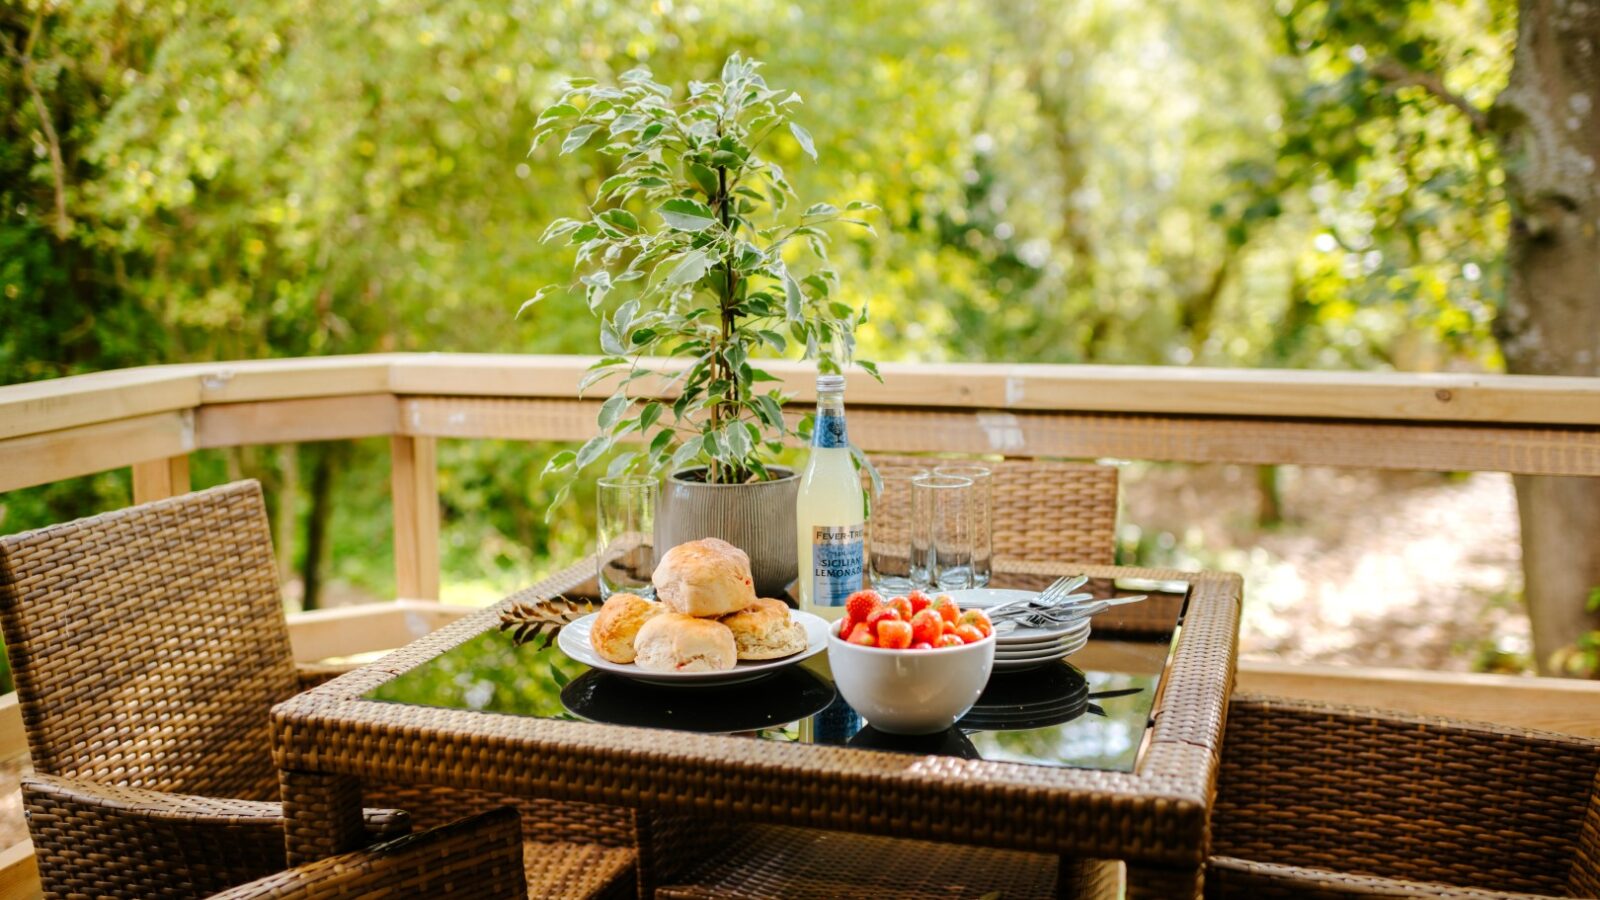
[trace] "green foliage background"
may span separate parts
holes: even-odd
[[[795,117],[816,137],[821,165],[799,165],[793,142],[771,148],[803,197],[856,197],[882,206],[877,236],[834,245],[843,291],[871,307],[860,350],[877,360],[986,360],[1413,369],[1492,369],[1500,365],[1488,331],[1500,299],[1506,214],[1492,149],[1466,114],[1392,68],[1423,72],[1482,109],[1507,79],[1513,23],[1505,0],[1086,0],[1082,2],[673,0],[317,3],[306,0],[4,2],[0,26],[0,383],[155,362],[402,350],[594,353],[597,327],[578,296],[548,298],[521,324],[510,314],[542,285],[563,281],[571,258],[536,240],[548,222],[589,202],[603,174],[545,148],[526,156],[534,120],[566,76],[612,77],[643,62],[666,84],[711,78],[734,50],[765,61],[765,74],[807,98]],[[448,585],[501,589],[584,549],[587,496],[549,527],[541,519],[552,486],[535,477],[554,447],[448,441],[441,449]],[[390,591],[385,447],[362,444],[201,455],[197,483],[250,474],[293,496],[272,500],[282,535],[298,534],[309,516],[334,516],[325,571],[337,583],[382,596]],[[0,528],[8,532],[127,502],[126,475],[115,474],[5,495]],[[332,487],[319,507],[306,490],[320,469]]]

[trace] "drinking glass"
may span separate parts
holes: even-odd
[[[602,600],[617,592],[630,592],[648,599],[655,597],[651,580],[655,563],[654,544],[655,519],[659,496],[659,483],[656,478],[640,475],[599,478],[597,497],[597,548],[599,556],[598,582]]]
[[[940,465],[934,469],[934,474],[966,478],[973,482],[970,510],[972,517],[972,563],[974,587],[986,587],[990,581],[992,573],[993,521],[992,470],[986,466],[967,464]]]
[[[971,504],[974,496],[972,479],[931,473],[913,478],[913,554],[921,559],[926,568],[928,584],[940,591],[973,588],[973,541]]]
[[[877,488],[871,501],[869,576],[871,586],[888,596],[901,595],[928,585],[925,560],[919,562],[911,551],[913,514],[912,505],[913,478],[931,473],[926,468],[907,464],[882,464],[877,466],[881,487]]]

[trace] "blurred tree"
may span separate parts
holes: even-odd
[[[1594,169],[1600,157],[1600,121],[1591,110],[1600,81],[1600,8],[1536,0],[1476,2],[1461,0],[1301,0],[1280,6],[1285,47],[1304,63],[1275,177],[1263,183],[1270,193],[1309,182],[1313,198],[1322,191],[1327,241],[1357,255],[1384,291],[1405,302],[1411,321],[1430,324],[1441,341],[1471,340],[1489,316],[1508,372],[1545,375],[1600,375],[1600,192]],[[1524,581],[1538,665],[1548,673],[1588,630],[1600,629],[1600,612],[1585,608],[1589,591],[1600,582],[1600,483],[1590,478],[1516,478],[1523,541]],[[1505,58],[1498,35],[1516,30],[1514,59]],[[1416,353],[1416,346],[1397,341],[1395,348]]]

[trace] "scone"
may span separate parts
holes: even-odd
[[[723,616],[720,620],[732,632],[736,645],[738,658],[742,660],[764,660],[775,659],[795,654],[807,648],[808,640],[805,628],[791,617],[789,607],[781,601],[774,599],[758,599],[754,604],[740,611]]]
[[[720,539],[708,538],[681,544],[667,551],[656,566],[652,579],[659,599],[675,612],[695,617],[715,617],[738,611],[753,604],[756,600],[749,558],[742,550]]]
[[[591,645],[597,654],[608,661],[621,664],[635,661],[635,638],[641,627],[647,620],[665,611],[661,604],[650,601],[631,593],[616,593],[606,600],[590,630],[589,638]]]
[[[721,671],[734,668],[737,660],[736,647],[732,633],[728,627],[712,619],[697,618],[667,611],[646,621],[635,638],[636,665],[647,670],[669,672],[698,672]]]

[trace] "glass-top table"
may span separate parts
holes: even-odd
[[[462,790],[583,807],[634,810],[639,847],[656,847],[660,838],[757,823],[901,837],[1059,856],[1067,895],[1103,860],[1122,861],[1131,896],[1198,896],[1228,697],[1233,681],[1242,580],[1234,574],[1019,562],[998,566],[993,586],[1039,590],[1061,575],[1088,574],[1102,596],[1149,593],[1148,601],[1116,607],[1095,619],[1087,646],[1053,667],[995,676],[978,707],[952,730],[919,739],[880,735],[837,699],[823,654],[764,680],[729,687],[670,690],[602,676],[539,644],[516,647],[500,630],[503,614],[521,605],[592,593],[596,562],[588,560],[273,708],[270,726],[286,816],[286,854],[295,865],[364,845],[363,796],[368,787],[425,786],[431,792]]]
[[[826,652],[754,681],[714,687],[659,686],[586,667],[540,637],[518,647],[506,630],[490,629],[363,694],[367,700],[553,719],[577,720],[674,731],[743,735],[763,740],[840,745],[860,749],[1125,772],[1133,770],[1146,743],[1154,707],[1189,592],[1188,582],[1097,579],[1086,588],[1101,597],[1149,594],[1143,603],[1114,607],[1094,619],[1089,644],[1068,659],[1023,671],[996,671],[975,707],[950,730],[914,738],[877,731],[853,710],[833,688]],[[1035,580],[1001,578],[993,587],[1036,587]],[[592,582],[566,593],[572,599],[591,598]]]

